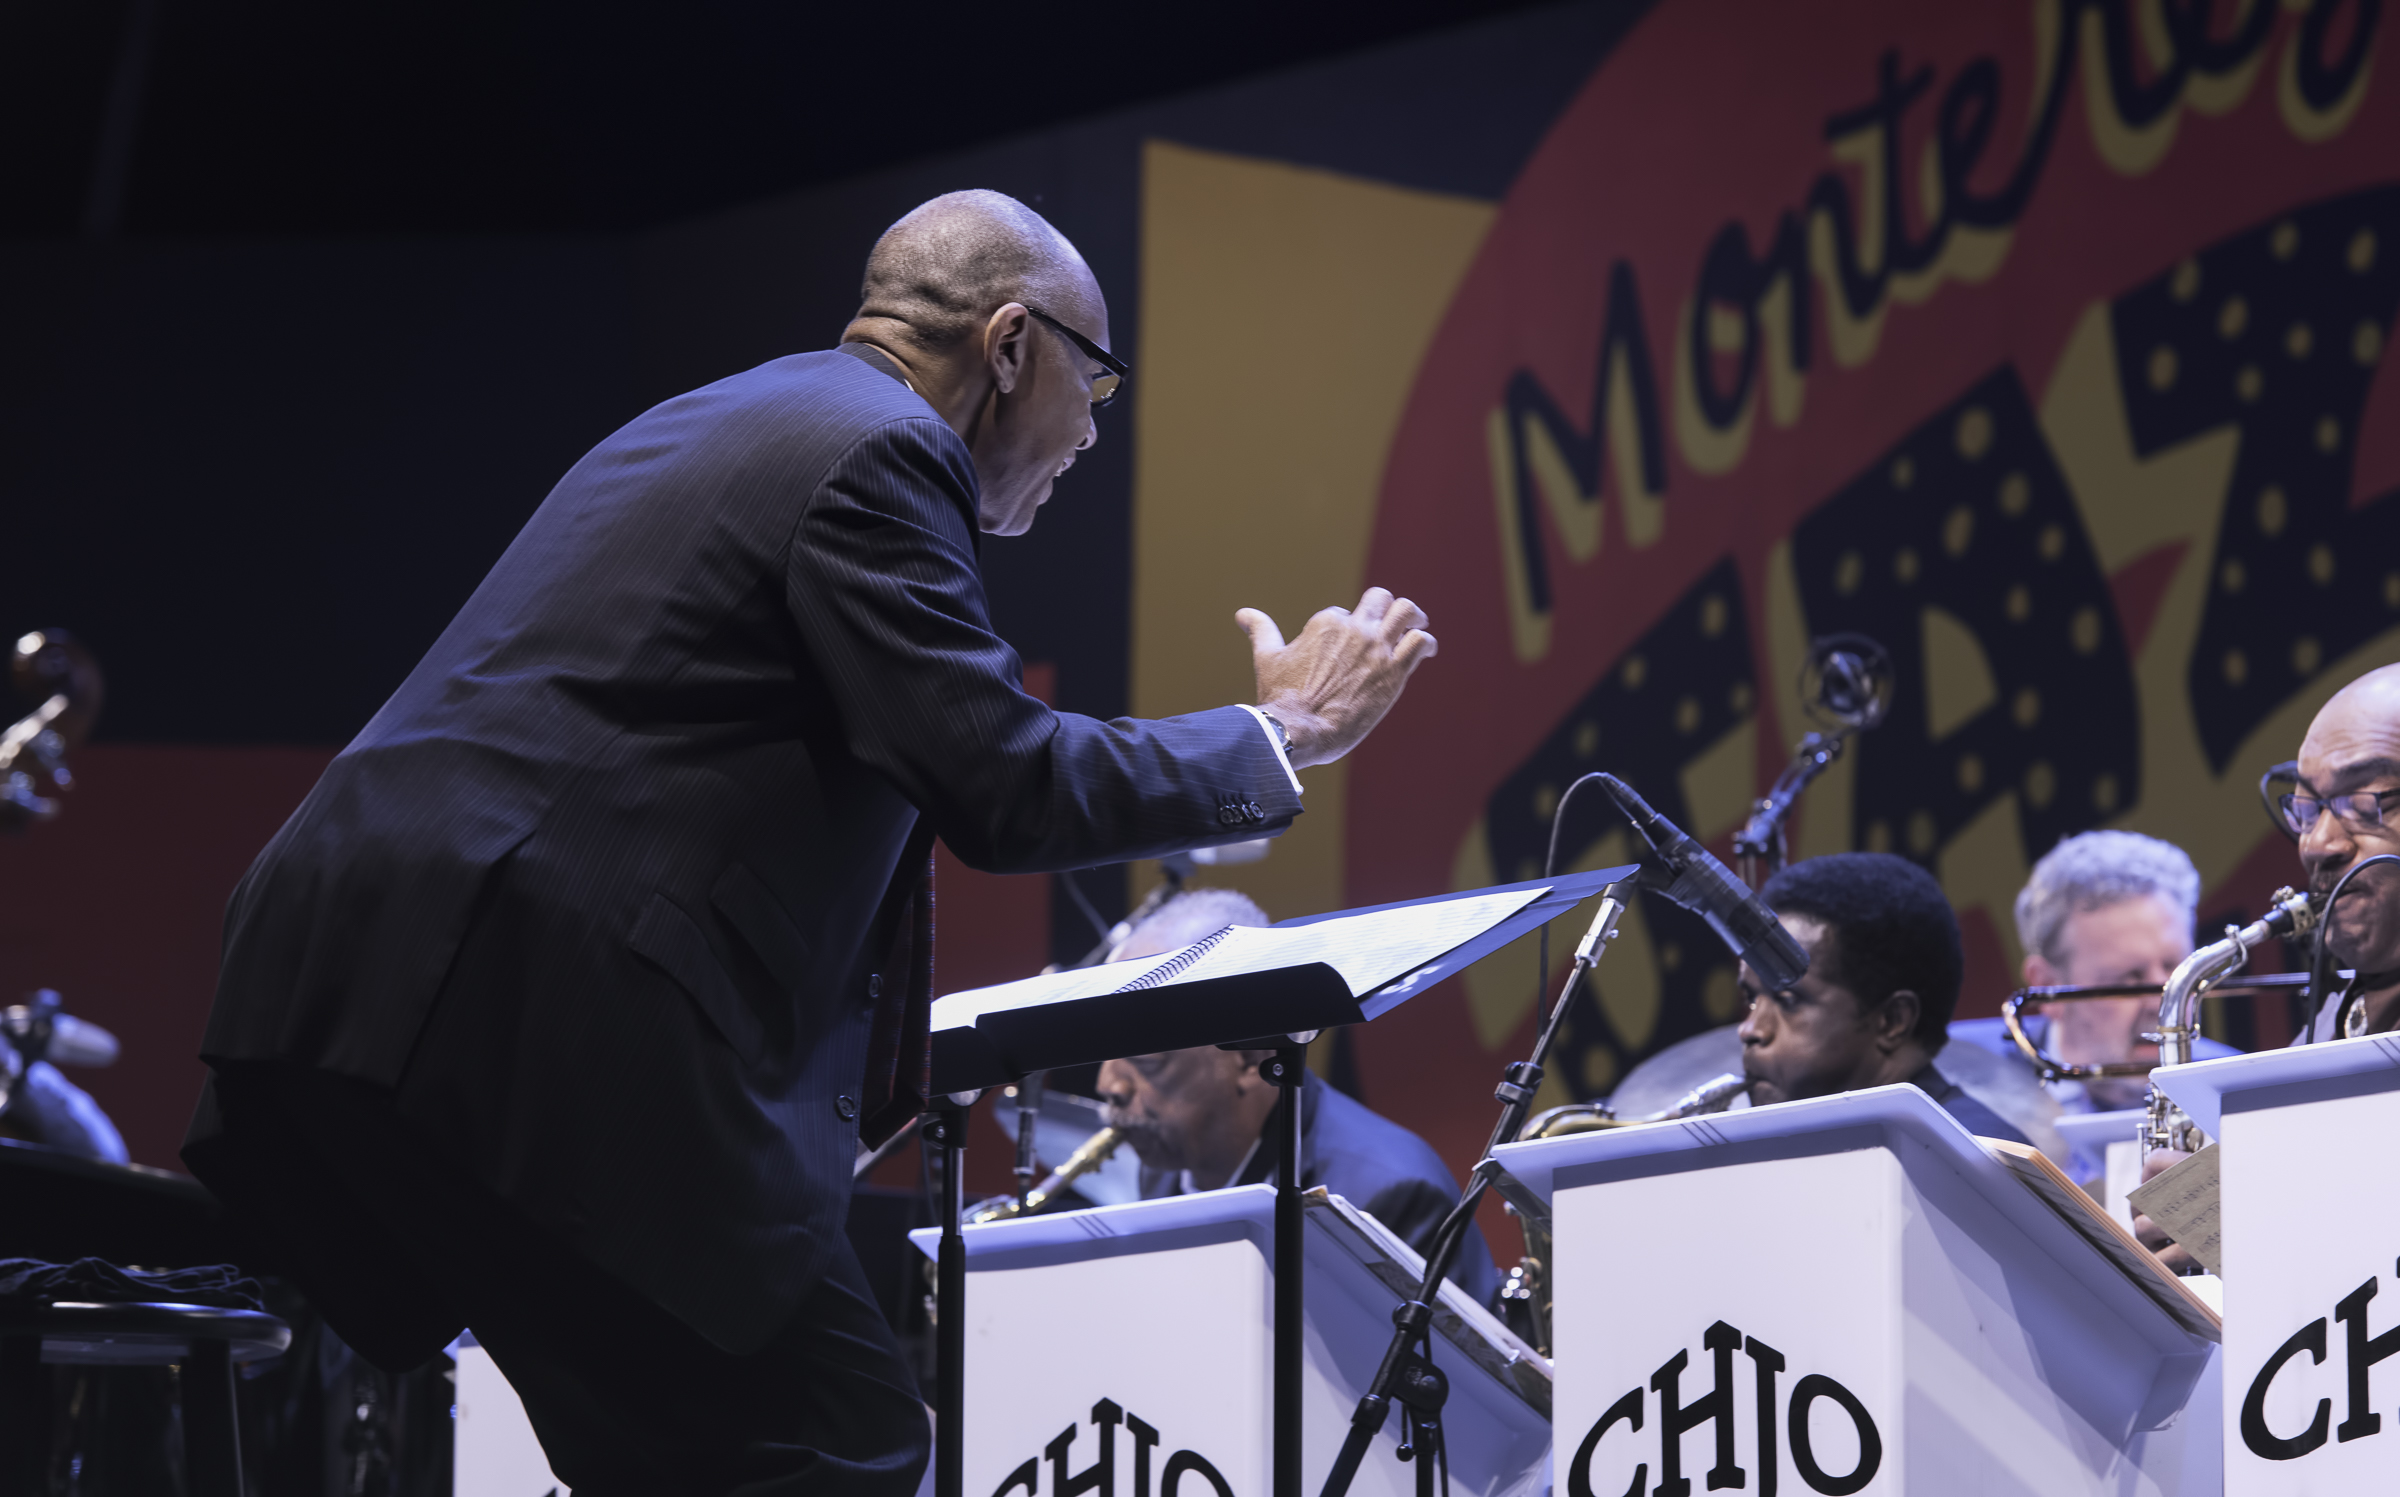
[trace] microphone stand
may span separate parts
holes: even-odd
[[[1501,1116],[1465,1191],[1437,1231],[1417,1294],[1393,1312],[1395,1332],[1374,1377],[1352,1416],[1350,1429],[1320,1497],[1345,1497],[1376,1436],[1381,1432],[1395,1398],[1409,1406],[1413,1433],[1421,1437],[1413,1452],[1428,1471],[1440,1448],[1426,1435],[1438,1427],[1438,1410],[1448,1388],[1426,1356],[1412,1350],[1421,1343],[1430,1351],[1432,1305],[1459,1252],[1479,1202],[1501,1169],[1491,1152],[1499,1145],[1514,1141],[1523,1128],[1544,1074],[1543,1065],[1577,986],[1614,938],[1625,908],[1614,884],[1604,889],[1589,929],[1576,949],[1570,970],[1540,1031],[1530,1059],[1509,1065],[1494,1097],[1503,1104]]]
[[[1741,882],[1754,889],[1784,866],[1788,858],[1784,824],[1799,797],[1817,777],[1839,759],[1850,735],[1879,725],[1888,712],[1893,676],[1888,654],[1878,643],[1862,635],[1838,634],[1813,640],[1799,681],[1807,713],[1834,730],[1829,733],[1810,731],[1797,743],[1791,760],[1768,794],[1754,803],[1752,814],[1735,836],[1733,846]]]
[[[1798,741],[1792,759],[1769,792],[1755,803],[1751,816],[1734,836],[1733,847],[1741,880],[1754,889],[1761,885],[1761,864],[1768,877],[1781,870],[1787,860],[1784,823],[1803,791],[1841,756],[1849,733],[1847,729],[1829,734],[1812,731]]]

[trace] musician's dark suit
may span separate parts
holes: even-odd
[[[1312,1073],[1305,1076],[1301,1122],[1301,1189],[1323,1186],[1371,1214],[1421,1253],[1429,1251],[1439,1226],[1460,1197],[1458,1184],[1438,1154],[1417,1135],[1334,1088]],[[1496,1301],[1500,1278],[1480,1228],[1470,1225],[1449,1278],[1471,1297],[1489,1307]],[[1261,1142],[1230,1185],[1273,1183],[1277,1161],[1275,1122],[1271,1117]],[[1140,1174],[1141,1194],[1148,1199],[1179,1193],[1181,1171],[1144,1168]]]
[[[469,1321],[510,1371],[498,1326],[518,1302],[479,1301],[474,1270],[430,1270],[406,1229],[441,1210],[566,1249],[587,1292],[621,1284],[734,1359],[803,1334],[858,1277],[843,1235],[869,1033],[896,916],[935,833],[969,866],[1012,873],[1109,863],[1280,831],[1299,811],[1296,791],[1256,718],[1236,707],[1150,723],[1059,715],[1021,691],[1019,658],[991,630],[978,571],[977,480],[966,445],[883,359],[855,348],[784,358],[655,407],[600,444],[564,477],[401,689],[336,761],[235,890],[204,1054],[216,1073],[186,1150],[194,1170],[274,1241],[347,1339],[386,1365],[422,1361]]]

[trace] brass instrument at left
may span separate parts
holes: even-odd
[[[1003,1196],[977,1209],[968,1218],[969,1224],[983,1224],[1037,1213],[1071,1187],[1075,1181],[1104,1165],[1124,1141],[1124,1134],[1116,1127],[1104,1127],[1091,1136],[1045,1179],[1023,1197]]]
[[[1526,1244],[1526,1255],[1506,1274],[1501,1293],[1503,1304],[1514,1309],[1524,1322],[1518,1329],[1531,1332],[1525,1337],[1545,1356],[1549,1355],[1553,1296],[1551,1267],[1555,1252],[1546,1204],[1513,1188],[1508,1176],[1500,1175],[1493,1185],[1519,1217]],[[1666,1108],[1651,1114],[1620,1119],[1605,1101],[1557,1106],[1533,1117],[1517,1135],[1521,1141],[1669,1121],[1721,1112],[1750,1089],[1748,1077],[1730,1072],[1696,1086]]]
[[[2011,1041],[2044,1081],[2146,1076],[2160,1063],[2138,1061],[2085,1064],[2064,1062],[2049,1053],[2023,1026],[2022,1010],[2057,1003],[2135,998],[2157,1001],[2166,990],[2159,984],[2090,984],[2027,987],[2009,995],[2001,1014]],[[2311,978],[2307,972],[2257,974],[2213,985],[2206,990],[2206,997],[2260,996],[2271,993],[2305,991]]]

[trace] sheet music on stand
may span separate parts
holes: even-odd
[[[1631,865],[1287,921],[1268,927],[1225,927],[1174,953],[1050,974],[948,995],[934,1002],[932,1015],[935,1091],[950,1092],[1002,1084],[1030,1071],[1372,1020],[1635,871]]]

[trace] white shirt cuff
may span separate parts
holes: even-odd
[[[1296,796],[1303,794],[1303,788],[1284,749],[1281,737],[1269,723],[1260,707],[1237,703],[1257,721],[1260,730],[1267,738],[1269,745],[1287,776]]]

